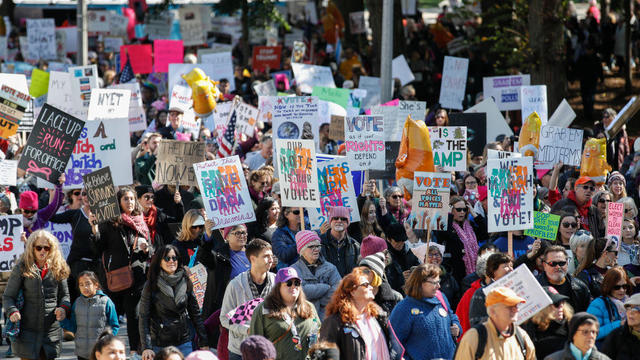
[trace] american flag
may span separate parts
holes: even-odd
[[[221,140],[221,143],[218,152],[218,156],[221,158],[231,156],[232,154],[235,141],[236,114],[235,109],[231,112],[231,116],[225,132]]]
[[[119,77],[119,83],[127,83],[134,79],[135,78],[130,60],[129,54],[127,52],[126,57],[127,55],[127,60],[125,65]]]

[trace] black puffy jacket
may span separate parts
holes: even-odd
[[[616,328],[606,337],[600,350],[612,359],[621,360],[626,360],[637,359],[640,352],[640,339],[633,335],[627,325]]]

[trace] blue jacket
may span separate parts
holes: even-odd
[[[595,316],[598,320],[600,327],[597,339],[597,346],[599,347],[609,333],[621,325],[621,318],[616,306],[610,298],[601,296],[592,301],[587,310],[587,312]]]
[[[443,294],[448,310],[444,308],[437,297],[429,298],[424,298],[420,300],[410,297],[406,298],[396,305],[390,317],[390,321],[397,337],[405,349],[405,359],[412,360],[440,358],[452,360],[456,349],[456,345],[450,331],[450,326],[454,324],[462,329],[457,316],[451,309],[447,299]]]
[[[273,234],[271,241],[274,253],[279,260],[278,269],[290,266],[298,260],[298,256],[295,238],[295,233],[286,226],[282,227],[278,227]]]
[[[530,246],[534,243],[535,239],[529,236],[523,236],[513,235],[513,247],[514,255],[516,259],[521,256],[527,253]],[[493,241],[493,244],[498,247],[500,251],[506,253],[508,250],[508,237],[499,237]]]

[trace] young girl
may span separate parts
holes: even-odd
[[[77,298],[73,305],[70,319],[66,319],[60,323],[63,328],[75,333],[76,354],[79,359],[89,359],[91,354],[92,348],[103,331],[110,328],[113,335],[117,335],[119,328],[118,317],[115,306],[111,299],[101,291],[97,277],[93,271],[82,271],[78,277],[78,285],[81,296]]]

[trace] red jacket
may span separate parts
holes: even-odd
[[[476,290],[482,287],[481,283],[482,279],[478,279],[472,283],[470,287],[463,295],[456,309],[456,314],[459,320],[462,327],[462,332],[459,338],[461,338],[463,333],[470,328],[469,313],[470,302]]]

